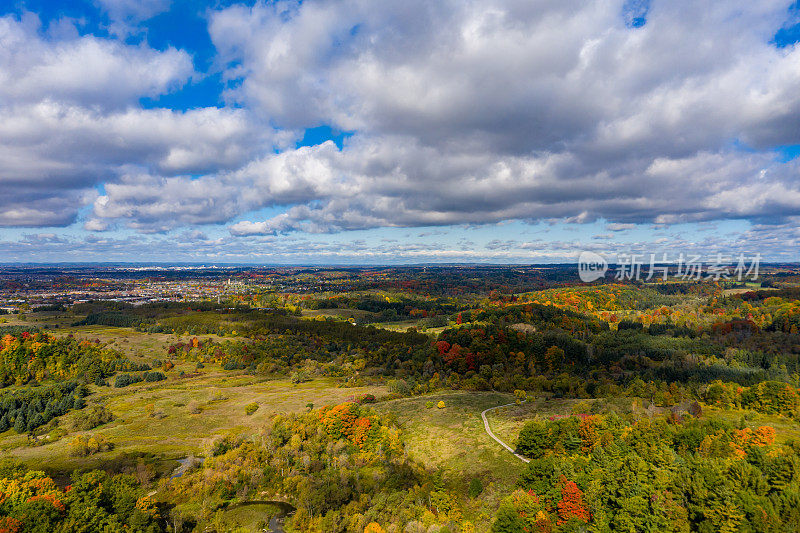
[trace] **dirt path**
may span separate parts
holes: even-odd
[[[485,429],[488,435],[516,457],[525,463],[529,463],[530,460],[521,455],[515,453],[514,449],[512,448],[497,437],[492,431],[489,424],[486,414],[490,411],[503,407],[511,406],[512,405],[517,405],[513,403],[494,407],[484,410],[481,414]]]

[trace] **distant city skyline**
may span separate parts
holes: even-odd
[[[610,256],[623,253],[761,254],[763,262],[800,260],[800,1],[696,3],[685,0],[519,2],[514,0],[377,2],[365,0],[258,2],[163,0],[19,0],[0,8],[0,262],[122,262],[346,265],[448,263],[535,264],[574,262],[583,250]]]

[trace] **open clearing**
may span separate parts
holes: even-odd
[[[394,400],[376,404],[376,410],[394,414],[402,428],[407,450],[412,458],[429,466],[443,467],[455,474],[467,476],[476,475],[498,479],[507,479],[514,483],[522,464],[485,433],[480,413],[487,408],[508,403],[512,398],[509,394],[494,392],[464,392],[458,391]],[[445,409],[439,409],[435,406],[441,400],[445,402]],[[434,406],[430,408],[426,407],[427,402],[432,402]]]
[[[333,380],[321,379],[293,386],[287,379],[270,380],[246,374],[222,371],[209,365],[196,377],[178,378],[179,370],[194,371],[194,363],[183,363],[168,373],[168,380],[155,383],[141,383],[118,389],[111,387],[90,387],[97,392],[88,398],[90,404],[99,400],[117,416],[113,421],[88,432],[73,432],[56,442],[34,447],[26,446],[26,436],[16,435],[12,429],[0,436],[0,447],[35,468],[57,473],[79,468],[102,467],[127,453],[144,452],[166,459],[174,459],[192,454],[202,455],[215,438],[231,434],[254,434],[267,424],[272,414],[298,412],[306,409],[309,402],[319,406],[341,403],[354,394],[372,393],[378,396],[386,393],[386,388],[379,386],[340,388]],[[114,450],[83,458],[69,456],[69,444],[75,436],[87,433],[103,434],[115,445]],[[245,406],[255,401],[260,408],[251,416],[245,415]],[[62,426],[68,428],[72,413],[63,417]]]
[[[109,343],[109,347],[118,350],[135,362],[150,362],[154,359],[167,359],[167,350],[170,345],[180,342],[188,343],[194,336],[201,340],[210,339],[216,342],[233,341],[239,341],[250,342],[249,339],[229,336],[223,337],[213,334],[181,335],[162,333],[149,333],[139,332],[131,328],[95,325],[75,326],[62,329],[48,330],[51,334],[58,335],[73,334],[76,338],[93,340],[98,339],[102,343]]]

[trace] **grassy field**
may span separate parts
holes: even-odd
[[[203,455],[214,439],[230,434],[254,434],[265,425],[273,414],[303,411],[308,403],[319,406],[340,403],[353,394],[371,393],[377,395],[386,394],[385,387],[338,388],[333,381],[324,378],[293,386],[287,379],[269,380],[240,373],[223,372],[209,364],[198,377],[178,378],[179,370],[194,371],[194,364],[178,364],[166,381],[146,384],[141,383],[118,389],[111,387],[90,387],[97,392],[89,397],[90,402],[102,402],[115,414],[116,420],[88,432],[74,432],[56,442],[34,447],[26,446],[27,438],[10,430],[0,437],[0,448],[33,467],[57,474],[78,468],[104,467],[127,454],[146,452],[165,459],[174,459],[192,454]],[[97,454],[86,458],[70,456],[70,443],[78,434],[102,434],[115,445],[114,450]],[[245,405],[256,402],[260,407],[251,416],[245,415]],[[62,426],[68,427],[73,413],[63,417]]]
[[[537,416],[565,415],[570,414],[575,406],[586,401],[578,400],[550,399],[538,399],[518,405],[513,405],[494,410],[486,415],[493,432],[502,440],[514,448],[519,432],[527,421]]]
[[[463,499],[464,517],[475,522],[477,530],[487,530],[493,518],[493,511],[514,486],[525,465],[488,436],[484,429],[480,413],[485,409],[510,402],[512,397],[504,393],[455,391],[377,403],[375,409],[395,416],[403,431],[403,438],[410,458],[431,468],[435,467],[442,468],[448,477],[464,489],[472,478],[480,478],[484,489],[478,499]],[[445,408],[440,409],[435,406],[440,400],[445,402]],[[433,408],[426,407],[427,402],[433,402]]]
[[[246,532],[260,533],[264,530],[268,523],[270,518],[280,512],[278,508],[269,504],[255,504],[251,505],[238,506],[225,510],[221,516],[221,522],[226,529],[237,529],[237,531]]]
[[[67,327],[76,321],[76,317],[63,311],[59,312],[47,311],[49,312],[32,312],[24,313],[22,317],[16,314],[0,315],[0,326],[8,326],[29,325],[44,328]]]
[[[395,415],[403,430],[407,451],[412,458],[431,467],[442,467],[458,475],[471,476],[483,476],[497,480],[509,479],[515,481],[522,463],[501,447],[486,434],[480,414],[484,409],[510,402],[511,395],[493,392],[446,392],[446,393],[407,398],[376,404],[376,410]],[[440,409],[435,406],[440,400],[445,402],[445,409]],[[434,407],[426,408],[426,402],[433,402]]]
[[[232,340],[250,342],[247,338],[229,336],[223,337],[213,334],[185,335],[179,335],[163,333],[150,333],[138,332],[131,328],[96,325],[76,326],[48,331],[57,335],[73,334],[76,338],[85,339],[98,339],[103,343],[108,343],[111,348],[117,349],[132,360],[138,362],[149,362],[155,359],[166,359],[168,346],[180,342],[188,343],[194,336],[201,340],[211,339],[217,342]]]

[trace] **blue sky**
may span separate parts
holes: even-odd
[[[288,2],[197,2],[177,0],[96,0],[87,2],[11,1],[0,7],[0,252],[6,261],[162,261],[280,263],[557,262],[573,260],[584,248],[603,253],[760,253],[769,260],[800,260],[800,191],[798,167],[800,148],[800,7],[797,2],[731,2],[703,6],[689,0],[543,3],[504,0],[388,3],[362,0]]]

